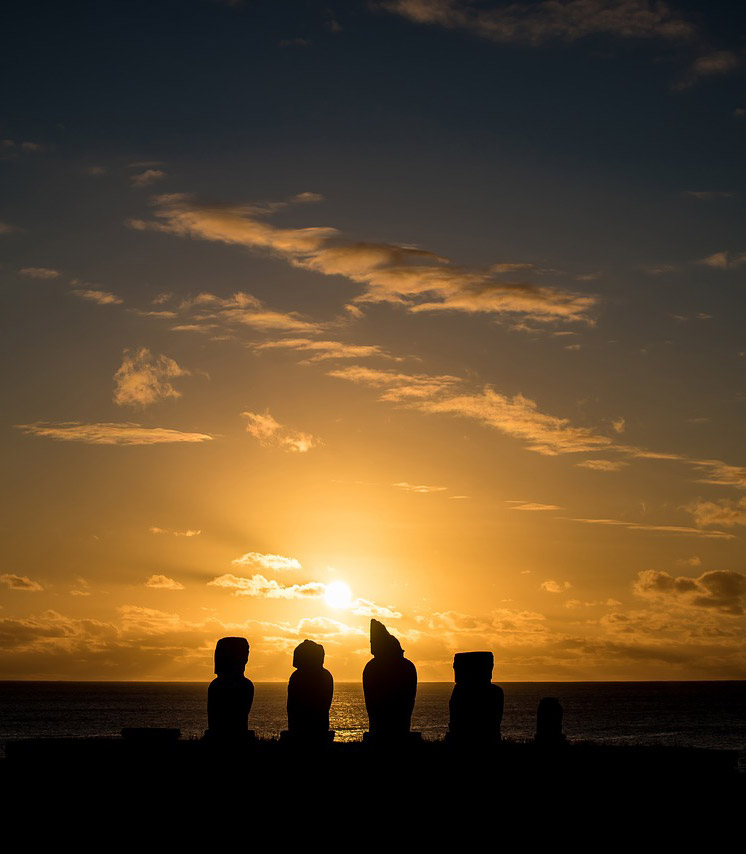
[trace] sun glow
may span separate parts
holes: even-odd
[[[334,581],[326,586],[324,597],[326,604],[333,608],[340,609],[345,609],[349,607],[352,601],[352,593],[350,588],[344,581]]]

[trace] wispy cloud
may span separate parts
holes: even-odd
[[[128,406],[145,407],[161,400],[181,397],[181,393],[172,386],[171,380],[180,377],[189,376],[190,372],[182,368],[172,359],[164,355],[154,356],[148,348],[142,347],[135,350],[124,349],[122,364],[114,375],[115,386],[113,400],[119,406]]]
[[[427,250],[400,244],[348,240],[332,227],[278,228],[265,220],[279,205],[208,206],[198,204],[186,195],[172,194],[156,198],[155,221],[129,220],[129,227],[141,230],[155,230],[183,236],[245,246],[255,250],[270,252],[295,266],[329,275],[340,275],[364,288],[352,303],[388,302],[400,305],[413,312],[456,311],[471,313],[520,314],[541,321],[587,321],[589,312],[597,303],[596,297],[520,281],[506,281],[490,269],[460,267],[452,264],[450,260]]]
[[[708,531],[685,526],[657,525],[638,523],[623,520],[582,518],[567,518],[570,521],[602,526],[613,526],[622,527],[629,530],[652,532],[677,535],[685,535],[710,539],[735,539],[734,535],[720,531]]]
[[[301,566],[300,562],[295,558],[291,558],[276,554],[266,554],[254,552],[249,552],[231,562],[235,566],[255,568],[260,568],[266,570],[277,571],[300,570]]]
[[[284,585],[275,580],[271,580],[260,574],[255,574],[250,577],[237,576],[233,574],[224,574],[208,582],[208,586],[214,586],[231,590],[235,596],[259,597],[273,599],[303,599],[323,596],[327,586],[321,582],[310,582],[303,584]]]
[[[10,589],[14,590],[30,592],[39,592],[44,589],[42,585],[26,576],[22,576],[11,573],[0,574],[0,581],[7,585]]]
[[[746,497],[735,501],[723,500],[717,502],[703,501],[698,501],[691,504],[685,509],[692,514],[697,525],[702,526],[720,525],[727,527],[742,526],[746,525]]]
[[[166,535],[178,537],[184,537],[189,538],[201,535],[201,530],[195,529],[178,530],[161,528],[156,526],[152,526],[148,529],[152,534],[159,535]]]
[[[547,0],[532,3],[516,2],[494,6],[477,5],[467,0],[382,0],[381,7],[417,23],[462,30],[495,42],[537,47],[553,41],[572,43],[587,36],[604,35],[625,39],[660,39],[668,41],[685,41],[695,37],[696,29],[690,22],[663,3],[651,3],[646,0],[566,0],[562,2]]]
[[[221,297],[214,294],[203,292],[192,298],[182,301],[177,310],[190,322],[180,324],[178,328],[196,331],[207,331],[226,326],[236,329],[243,327],[260,332],[272,332],[317,334],[324,330],[324,324],[305,318],[296,312],[282,312],[268,308],[262,301],[247,293],[237,292],[229,297]]]
[[[735,193],[728,191],[694,191],[691,190],[682,192],[682,195],[704,201],[727,198],[733,198]]]
[[[618,471],[630,465],[626,462],[621,460],[615,461],[589,459],[576,463],[576,466],[598,471],[613,472]]]
[[[169,428],[157,427],[145,427],[138,424],[125,422],[84,423],[78,422],[37,422],[32,424],[16,425],[17,428],[30,435],[62,441],[68,441],[99,445],[146,445],[172,443],[199,443],[212,440],[213,436],[206,434],[185,432]]]
[[[72,294],[82,299],[94,302],[100,305],[118,305],[123,303],[122,299],[116,295],[110,292],[98,289],[86,288],[76,288],[71,291]]]
[[[24,267],[19,270],[19,274],[32,278],[46,280],[58,278],[60,274],[58,270],[44,267]]]
[[[149,588],[169,590],[175,591],[185,589],[182,584],[167,576],[159,574],[149,576],[144,585]]]
[[[704,78],[726,74],[736,70],[744,63],[740,55],[730,50],[721,49],[704,52],[695,59],[688,73],[681,81],[680,88],[685,88]]]
[[[568,581],[559,582],[552,579],[548,579],[541,584],[540,588],[546,592],[557,594],[562,593],[571,588],[572,584]]]
[[[253,344],[252,349],[256,351],[277,350],[291,350],[310,354],[308,358],[304,360],[307,364],[336,359],[351,359],[371,357],[375,357],[399,361],[378,345],[354,345],[331,340],[316,340],[305,338],[285,338]]]
[[[517,501],[510,501],[505,502],[514,505],[510,508],[514,510],[530,511],[535,512],[560,510],[562,508],[556,505]]]
[[[9,223],[0,220],[0,235],[8,235],[19,232],[21,229]]]
[[[392,485],[406,492],[425,494],[447,491],[447,487],[422,485],[411,484],[407,482],[392,483]]]
[[[240,414],[247,419],[246,431],[265,447],[276,447],[292,452],[304,453],[322,444],[321,440],[309,433],[302,432],[282,425],[268,412],[262,413],[244,412]]]
[[[720,251],[700,260],[699,263],[712,268],[726,270],[735,269],[746,264],[746,253],[733,254],[727,251]]]
[[[166,177],[166,173],[162,170],[149,168],[140,173],[131,176],[130,181],[133,186],[138,188],[145,187],[162,180]]]

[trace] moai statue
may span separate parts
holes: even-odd
[[[455,684],[449,703],[450,718],[448,735],[450,740],[483,744],[493,744],[500,741],[500,728],[503,714],[504,694],[502,689],[491,682],[494,663],[493,652],[480,652],[455,653],[453,664]]]
[[[310,640],[305,640],[294,650],[293,665],[296,669],[289,679],[287,701],[288,729],[290,737],[299,741],[319,743],[327,743],[329,736],[329,712],[333,695],[333,678],[330,672],[323,667],[325,655],[323,646]]]
[[[229,740],[246,739],[248,732],[248,719],[254,696],[254,687],[252,682],[243,675],[249,657],[249,645],[247,639],[240,637],[225,637],[218,640],[215,650],[214,664],[216,677],[211,683],[208,689],[207,711],[208,715],[208,730],[206,734],[210,739]]]
[[[389,633],[384,625],[373,618],[370,624],[370,641],[373,658],[366,665],[363,672],[363,686],[366,708],[368,714],[370,736],[379,741],[405,739],[409,734],[417,687],[417,675],[415,665],[405,658],[399,641]]]
[[[537,723],[535,740],[538,745],[552,747],[565,744],[565,737],[562,731],[563,727],[563,708],[557,698],[547,697],[540,700],[537,710]]]

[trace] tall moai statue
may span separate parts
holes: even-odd
[[[208,730],[206,734],[212,739],[227,740],[246,739],[248,732],[248,718],[253,701],[254,693],[253,683],[243,675],[249,656],[249,645],[247,639],[240,637],[225,637],[218,640],[215,650],[214,663],[216,677],[211,683],[208,689],[207,711],[208,715]]]
[[[492,683],[494,661],[493,652],[480,652],[455,653],[453,664],[455,684],[449,703],[450,720],[449,725],[449,740],[484,744],[499,742],[504,703],[504,692],[499,686]]]
[[[372,658],[366,665],[363,672],[363,686],[366,708],[368,714],[370,735],[377,740],[393,740],[406,738],[410,732],[411,720],[417,689],[417,673],[414,664],[404,657],[404,652],[398,639],[389,633],[384,625],[373,618],[370,624],[370,638]]]
[[[293,665],[296,669],[290,678],[288,685],[287,703],[288,731],[291,737],[300,741],[319,743],[326,743],[329,737],[329,712],[333,696],[333,678],[330,672],[324,668],[325,651],[323,646],[310,640],[305,640],[294,650]]]
[[[538,745],[549,747],[564,745],[566,741],[563,731],[563,708],[558,699],[551,697],[546,697],[539,701],[537,712],[537,724],[535,740]]]

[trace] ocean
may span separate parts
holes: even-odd
[[[502,683],[506,699],[502,728],[503,737],[521,739],[534,737],[536,707],[541,697],[556,696],[564,706],[564,730],[569,739],[608,743],[670,745],[739,750],[746,758],[746,681],[722,682],[664,682]],[[123,727],[179,727],[184,738],[200,736],[206,727],[206,683],[46,682],[0,681],[0,756],[7,741],[38,737],[118,736]],[[360,683],[336,683],[330,723],[338,741],[358,741],[368,726]],[[426,739],[442,738],[448,726],[448,701],[453,683],[419,683],[412,728],[421,731]],[[286,685],[281,683],[257,683],[249,724],[258,736],[275,736],[286,727]]]

